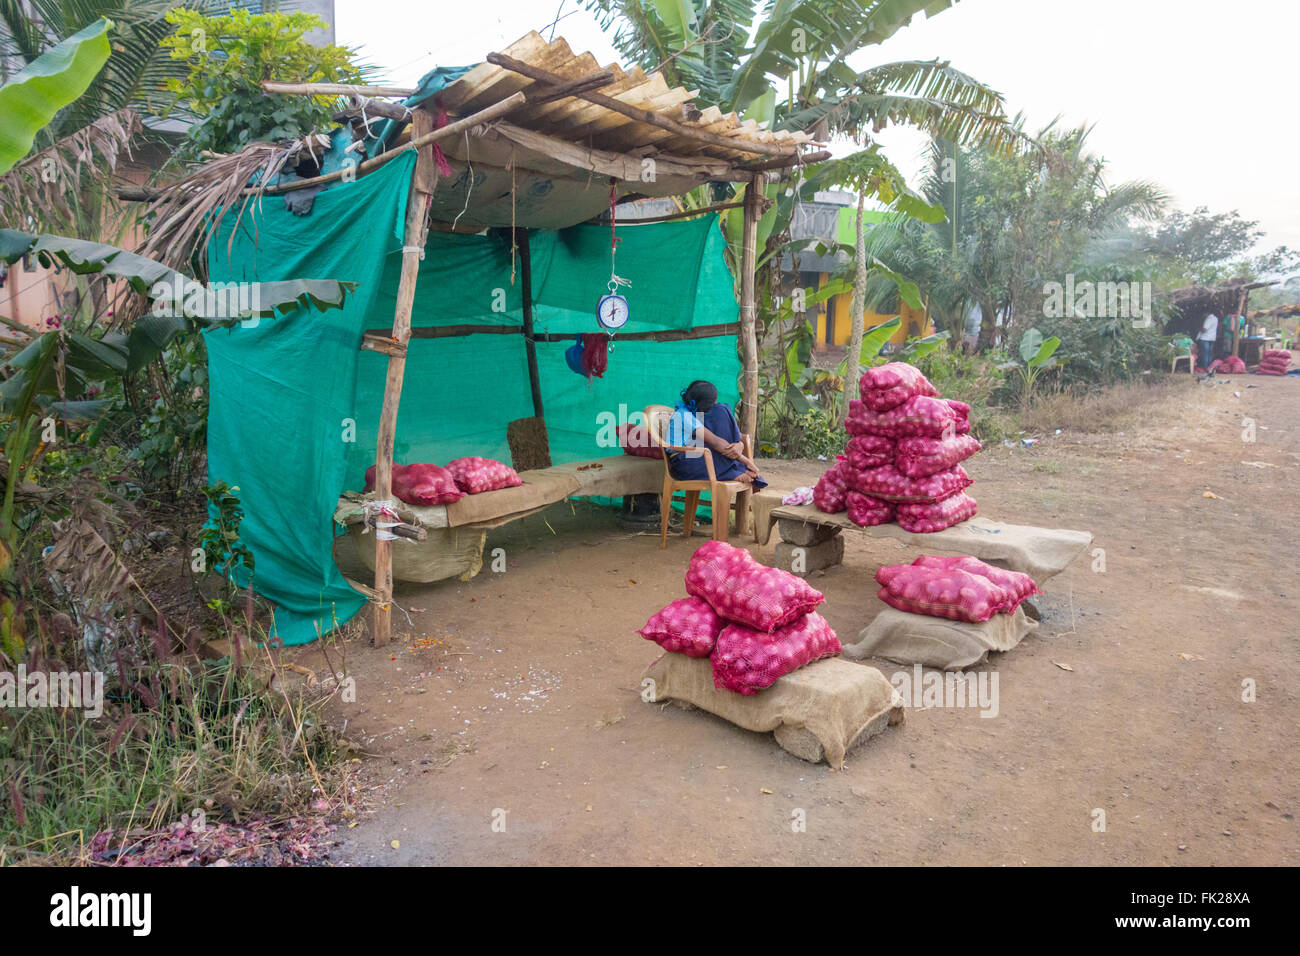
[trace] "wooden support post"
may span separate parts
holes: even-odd
[[[420,150],[412,177],[405,219],[402,263],[391,339],[385,388],[378,433],[374,498],[381,501],[390,499],[392,494],[393,447],[405,367],[407,342],[410,336],[410,322],[420,262],[427,234],[427,215],[433,158],[431,150]],[[391,540],[384,540],[376,531],[375,583],[374,590],[377,594],[374,613],[373,641],[375,646],[384,646],[391,640],[391,605],[393,589]],[[432,119],[416,114],[416,135],[420,133],[420,125]]]
[[[756,324],[755,266],[757,255],[757,229],[765,177],[762,172],[757,172],[745,189],[742,226],[741,281],[741,296],[739,316],[742,359],[741,404],[740,424],[742,433],[757,437],[758,359]]]
[[[535,416],[544,419],[544,413],[535,343],[532,298],[530,250],[529,230],[525,228],[514,228],[514,238],[519,250],[523,320],[523,331],[530,385]]]

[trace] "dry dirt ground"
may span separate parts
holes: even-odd
[[[1298,640],[1297,511],[1300,504],[1300,380],[1240,376],[1214,386],[1187,385],[1135,410],[1104,432],[1047,434],[1032,448],[993,445],[968,463],[982,514],[1016,523],[1090,530],[1105,562],[1087,553],[1046,585],[1039,632],[982,668],[998,676],[998,714],[955,708],[908,709],[906,721],[850,752],[842,771],[797,760],[766,735],[744,731],[706,713],[640,701],[639,678],[659,650],[633,633],[655,610],[683,594],[683,573],[693,548],[704,541],[633,534],[600,508],[563,504],[492,534],[487,547],[506,550],[507,571],[398,590],[400,638],[384,650],[356,638],[344,646],[358,701],[336,706],[347,735],[374,755],[361,764],[364,810],[332,856],[336,862],[364,864],[1031,864],[1246,865],[1299,863],[1300,759],[1296,750]],[[917,556],[900,543],[851,534],[844,563],[811,580],[826,596],[823,614],[848,641],[881,609],[872,576],[877,567]],[[820,462],[768,462],[765,469],[778,489],[811,483],[826,466]],[[319,649],[295,650],[298,663],[325,672]],[[899,665],[871,661],[890,676]],[[801,809],[807,831],[791,826]]]

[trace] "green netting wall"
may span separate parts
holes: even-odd
[[[361,283],[342,310],[304,312],[207,333],[210,380],[208,455],[210,480],[237,485],[245,513],[241,535],[256,557],[254,588],[277,603],[276,635],[287,644],[305,643],[358,612],[365,600],[347,585],[332,560],[333,510],[341,492],[360,489],[374,457],[387,358],[359,348],[363,331],[391,329],[401,262],[401,233],[413,153],[366,177],[319,193],[310,216],[297,217],[270,196],[235,223],[232,214],[209,249],[212,281],[269,281],[294,278],[330,278]],[[410,340],[395,445],[396,461],[444,463],[466,454],[509,460],[506,423],[533,414],[523,335],[477,334]],[[723,400],[735,404],[739,364],[734,336],[659,343],[614,340],[607,373],[591,383],[569,370],[563,356],[571,341],[536,343],[551,455],[556,464],[619,453],[600,444],[601,424],[657,402],[672,404],[682,387],[697,377],[715,381]],[[617,266],[632,313],[624,332],[681,329],[736,321],[738,311],[716,221],[711,217],[690,222],[620,227]],[[422,262],[412,317],[413,328],[467,324],[523,326],[520,278],[506,238],[433,233]],[[593,312],[610,274],[608,227],[580,226],[531,234],[534,324],[538,333],[598,332]]]

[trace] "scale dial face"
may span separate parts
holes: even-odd
[[[629,307],[627,301],[622,295],[610,294],[602,297],[598,303],[597,318],[600,325],[609,330],[616,330],[622,328],[629,319]]]

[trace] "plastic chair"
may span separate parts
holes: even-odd
[[[1184,361],[1188,363],[1189,373],[1195,373],[1195,363],[1194,342],[1190,337],[1180,335],[1171,340],[1170,347],[1177,353],[1181,352],[1184,354],[1175,354],[1171,367],[1171,374],[1176,373],[1179,362]]]
[[[661,499],[661,549],[665,548],[672,500],[677,491],[685,495],[684,536],[691,536],[701,491],[708,490],[713,517],[713,540],[724,542],[728,540],[730,510],[734,500],[737,533],[744,534],[748,528],[749,506],[752,484],[738,481],[719,481],[716,476],[712,454],[707,448],[669,445],[666,440],[668,421],[675,410],[665,405],[650,405],[644,409],[644,420],[652,439],[664,452],[664,481]],[[683,480],[673,477],[669,468],[669,452],[703,453],[709,480]],[[753,440],[751,435],[741,435],[746,455],[752,458]]]

